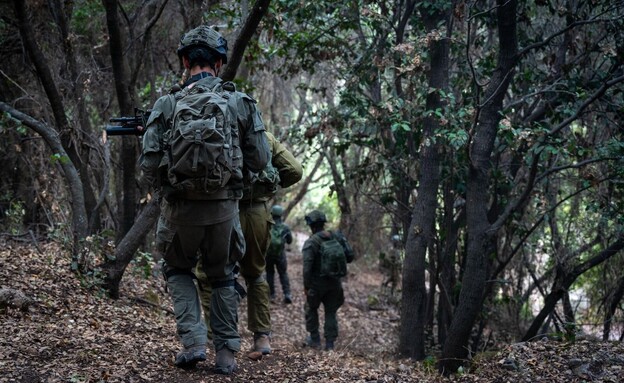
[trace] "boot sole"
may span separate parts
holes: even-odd
[[[237,371],[238,367],[236,364],[233,364],[233,365],[225,367],[215,367],[214,370],[215,373],[223,375],[230,375]]]

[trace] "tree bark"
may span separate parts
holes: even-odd
[[[130,89],[130,79],[127,66],[124,60],[124,54],[121,33],[119,26],[116,0],[102,0],[105,8],[109,38],[109,45],[117,98],[121,115],[128,116],[133,115],[134,102]],[[137,142],[136,137],[130,136],[122,136],[121,170],[122,174],[122,205],[120,210],[121,224],[117,231],[117,238],[120,239],[129,231],[133,224],[136,216],[138,195],[136,184]]]
[[[115,260],[104,264],[103,269],[106,275],[105,281],[103,287],[108,291],[110,296],[115,299],[119,298],[120,283],[126,268],[146,236],[152,229],[160,213],[160,206],[157,199],[153,199],[146,206],[138,217],[136,222],[119,243],[116,247],[115,256]]]
[[[498,65],[485,92],[486,99],[475,124],[472,141],[469,145],[469,168],[466,199],[468,238],[466,265],[458,304],[456,308],[438,367],[443,374],[454,373],[467,357],[471,330],[482,308],[484,291],[489,268],[489,258],[494,248],[493,238],[495,234],[490,225],[488,218],[488,207],[491,161],[491,157],[498,128],[505,93],[512,79],[517,56],[516,14],[517,0],[497,0],[497,11],[499,46]]]
[[[240,65],[246,48],[257,29],[260,22],[267,12],[271,0],[257,0],[253,8],[242,27],[234,44],[231,50],[231,54],[228,60],[228,63],[220,76],[224,80],[229,81],[233,80]]]
[[[426,259],[427,251],[433,242],[437,203],[437,193],[439,185],[440,165],[439,144],[435,143],[434,135],[439,126],[439,120],[433,116],[427,116],[424,121],[420,151],[421,165],[419,176],[417,199],[412,213],[412,219],[407,236],[406,249],[402,280],[401,318],[399,342],[399,350],[401,354],[420,360],[425,359],[425,324],[427,308],[427,292],[425,284]],[[446,103],[440,96],[440,90],[445,90],[448,85],[449,48],[448,39],[444,38],[431,43],[431,61],[428,76],[428,87],[435,90],[428,92],[426,110],[434,110],[445,107]],[[421,9],[422,18],[427,30],[432,31],[441,22],[445,21],[450,33],[450,13],[452,5],[443,12],[431,14],[427,9]]]
[[[615,313],[619,306],[620,302],[624,296],[624,276],[620,278],[616,288],[613,293],[609,295],[609,299],[607,299],[607,307],[605,310],[605,317],[603,329],[603,340],[608,341],[610,337],[611,326]]]

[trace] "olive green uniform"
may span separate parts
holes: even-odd
[[[237,328],[237,310],[240,298],[234,287],[236,261],[241,259],[245,251],[245,243],[238,215],[238,200],[242,195],[242,173],[233,175],[223,193],[219,193],[212,199],[191,199],[195,197],[183,194],[170,201],[162,198],[161,213],[157,229],[157,242],[164,259],[163,270],[166,276],[168,288],[173,301],[178,334],[185,348],[207,343],[205,325],[201,317],[201,307],[192,272],[200,259],[205,278],[215,291],[212,296],[211,325],[214,336],[213,343],[217,351],[225,347],[236,353],[240,348],[240,338]],[[243,170],[258,171],[265,167],[270,157],[269,147],[264,133],[265,129],[253,99],[241,92],[232,92],[229,96],[230,110],[236,112],[239,141],[243,159]],[[159,173],[164,151],[163,134],[171,128],[175,101],[172,95],[160,97],[153,107],[144,137],[140,165],[146,179],[158,188],[164,176]],[[223,80],[209,76],[197,81],[212,89]],[[166,186],[160,188],[162,193]]]
[[[243,196],[239,203],[240,220],[246,244],[245,256],[240,261],[240,272],[246,282],[248,298],[248,329],[254,333],[271,333],[271,328],[269,293],[269,287],[264,275],[266,267],[265,255],[270,239],[270,230],[273,223],[268,204],[277,191],[277,185],[273,185],[260,181],[252,184],[245,183]],[[300,162],[270,133],[266,132],[271,151],[271,164],[277,171],[279,175],[279,186],[284,188],[293,185],[301,179],[303,172]],[[200,293],[205,317],[207,322],[211,320],[210,308],[209,303],[211,298],[210,289],[205,283],[200,269],[197,273],[201,288]],[[243,181],[248,181],[252,177],[246,177]]]
[[[331,238],[331,234],[327,231],[319,231],[306,240],[302,249],[303,255],[303,270],[304,288],[306,292],[305,315],[306,330],[310,333],[311,338],[316,339],[320,339],[318,308],[323,304],[325,314],[324,329],[324,336],[326,341],[333,342],[338,336],[338,329],[337,310],[341,307],[344,302],[344,294],[341,279],[333,277],[320,277],[321,261],[320,250],[323,239]],[[340,240],[345,248],[345,254],[349,263],[353,260],[353,254],[350,246],[346,246],[346,240],[342,236]]]

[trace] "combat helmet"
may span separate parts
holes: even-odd
[[[282,216],[284,212],[284,208],[282,206],[278,205],[274,205],[271,209],[271,215],[275,217],[280,217]]]
[[[180,40],[180,44],[177,50],[178,57],[181,57],[189,48],[196,47],[206,47],[218,53],[222,59],[224,65],[227,63],[227,50],[228,52],[227,42],[220,33],[210,27],[204,25],[193,29],[184,34]]]
[[[318,210],[313,210],[305,216],[305,220],[307,225],[309,226],[316,223],[323,223],[328,222],[324,213]]]

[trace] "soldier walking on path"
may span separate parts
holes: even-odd
[[[156,101],[146,127],[140,163],[145,179],[156,188],[161,199],[161,214],[157,229],[157,245],[164,258],[163,270],[173,302],[178,335],[184,348],[175,357],[175,366],[189,368],[206,359],[207,330],[201,315],[201,308],[193,270],[200,259],[205,277],[213,292],[210,304],[211,326],[215,352],[215,372],[230,375],[236,368],[235,353],[241,349],[237,323],[240,295],[236,288],[236,264],[245,253],[245,243],[238,213],[238,202],[243,193],[243,172],[260,172],[269,162],[270,152],[262,120],[251,97],[235,90],[234,84],[223,81],[217,77],[221,68],[227,61],[227,42],[216,30],[201,25],[182,36],[177,52],[190,76],[177,93],[161,97]]]
[[[283,207],[279,205],[274,205],[271,209],[272,218],[275,223],[271,229],[271,240],[266,255],[266,270],[267,280],[270,291],[270,298],[271,302],[275,302],[275,290],[274,279],[275,269],[277,269],[284,298],[284,303],[288,304],[292,303],[292,299],[289,279],[287,271],[287,261],[285,251],[286,244],[291,244],[293,240],[292,234],[289,226],[284,223],[282,219],[284,211]]]
[[[306,224],[310,227],[312,234],[303,246],[303,268],[304,290],[306,296],[305,311],[305,319],[306,329],[309,333],[305,345],[315,348],[321,348],[319,327],[318,309],[322,303],[325,312],[324,333],[326,350],[332,350],[338,334],[337,310],[344,302],[344,294],[341,278],[347,275],[347,266],[354,258],[354,252],[342,233],[338,231],[325,231],[324,227],[327,220],[325,214],[318,210],[314,210],[305,216]]]

